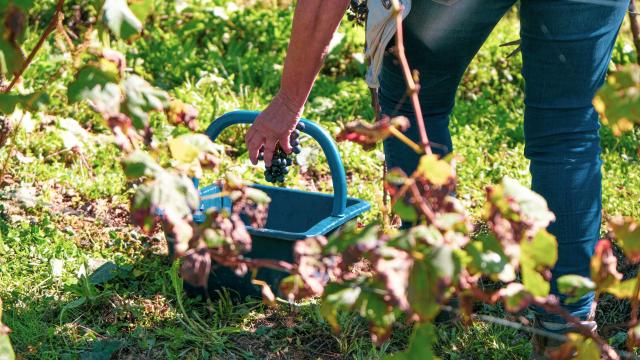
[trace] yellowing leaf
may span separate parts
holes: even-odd
[[[453,168],[448,162],[439,159],[437,155],[432,154],[430,155],[425,155],[421,157],[417,171],[418,171],[420,175],[427,179],[436,186],[441,186],[447,183],[453,176]]]
[[[185,141],[181,138],[173,138],[168,141],[171,154],[173,159],[185,164],[189,164],[197,160],[200,154],[200,150],[195,146]]]
[[[636,262],[640,261],[640,226],[636,220],[630,217],[614,217],[608,222],[615,235],[617,244],[621,247],[625,254],[631,261]]]

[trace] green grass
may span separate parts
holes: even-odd
[[[49,115],[32,115],[28,129],[19,133],[15,146],[23,157],[10,159],[9,171],[15,183],[0,190],[0,297],[4,302],[4,322],[14,330],[11,337],[18,354],[25,359],[73,359],[114,352],[116,358],[309,358],[374,358],[404,348],[411,328],[399,323],[390,341],[379,349],[371,344],[366,323],[354,315],[341,314],[342,333],[334,335],[319,314],[316,301],[294,308],[284,305],[274,310],[257,303],[234,305],[228,301],[204,302],[184,297],[175,271],[169,263],[162,233],[146,237],[127,225],[126,209],[131,189],[120,169],[115,146],[110,142],[106,126],[84,105],[67,105],[62,85],[71,81],[71,65],[50,42],[45,46],[27,72],[23,89],[52,88],[53,105]],[[116,42],[112,46],[127,53],[130,67],[153,83],[201,109],[201,131],[217,116],[234,109],[262,109],[276,91],[290,28],[291,8],[253,7],[229,14],[228,21],[216,16],[204,6],[177,17],[173,8],[157,0],[159,14],[147,26],[146,35],[131,46]],[[517,38],[517,21],[511,16],[502,21],[474,62],[461,87],[451,126],[456,153],[464,159],[458,167],[460,197],[476,219],[484,203],[484,188],[507,175],[529,183],[528,162],[523,155],[522,99],[519,56],[505,61],[510,50],[497,45]],[[343,41],[332,51],[304,114],[334,133],[341,123],[357,117],[372,118],[368,90],[363,80],[364,65],[351,54],[363,51],[363,32],[349,24],[342,24]],[[478,323],[468,328],[449,325],[438,328],[437,354],[448,359],[489,358],[525,358],[531,350],[528,334],[502,326]],[[622,214],[640,217],[640,173],[637,153],[639,132],[616,138],[603,128],[605,215]],[[381,149],[366,153],[352,143],[340,143],[340,148],[351,186],[350,195],[371,201],[373,210],[361,219],[366,223],[380,217],[381,189]],[[317,146],[303,139],[304,148],[311,149],[305,174],[297,170],[287,179],[287,186],[331,191],[329,169]],[[238,170],[248,179],[264,182],[260,169],[250,166],[242,140],[243,128],[227,130],[221,139],[236,156],[226,161],[220,172]],[[83,140],[82,155],[66,149],[61,119],[72,118],[94,134]],[[597,317],[603,327],[625,320],[626,303],[606,298]],[[117,277],[93,286],[79,272],[91,273],[97,264],[108,260],[118,267]],[[157,137],[164,138],[178,131],[157,117],[152,120]],[[622,51],[628,39],[625,34],[616,48],[615,60],[627,62],[633,60]],[[481,312],[505,318],[506,314],[498,307],[484,306]],[[35,204],[22,194],[30,188],[35,189]],[[26,46],[33,46],[38,34],[33,28]],[[8,158],[6,147],[0,150],[0,159]],[[618,334],[619,329],[608,329],[607,337]],[[207,174],[205,182],[215,179],[219,174]],[[63,260],[62,271],[56,267]]]

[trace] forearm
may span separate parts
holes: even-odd
[[[324,58],[328,52],[328,46],[348,5],[349,0],[299,0],[295,11],[291,38],[283,70],[280,93],[290,102],[289,106],[296,108],[302,108],[307,99],[317,75],[321,69]]]

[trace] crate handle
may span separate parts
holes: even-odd
[[[315,123],[305,119],[300,119],[305,125],[303,132],[308,134],[318,142],[322,149],[327,159],[330,168],[332,179],[334,192],[332,216],[337,217],[341,217],[345,216],[346,203],[347,198],[346,175],[340,155],[336,146],[332,139],[326,131]],[[239,124],[251,124],[261,112],[254,111],[239,110],[231,112],[225,114],[215,120],[210,124],[205,133],[214,141],[224,129],[232,125]]]

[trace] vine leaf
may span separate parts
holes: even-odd
[[[517,283],[510,283],[505,287],[499,290],[499,295],[503,300],[506,310],[510,312],[515,313],[520,311],[527,307],[532,299],[532,295],[528,292],[526,290],[523,284]]]
[[[473,274],[480,273],[490,276],[494,281],[497,280],[507,283],[514,281],[516,277],[515,267],[509,262],[509,258],[504,253],[497,239],[491,234],[486,234],[481,237],[481,241],[474,241],[465,249],[472,259],[469,267]]]
[[[358,299],[358,304],[356,304],[356,308],[360,309],[360,315],[369,321],[370,325],[370,330],[373,343],[379,346],[383,344],[390,337],[393,324],[396,319],[396,315],[392,308],[380,295],[370,292],[363,292]]]
[[[610,126],[614,135],[619,136],[623,133],[633,129],[634,124],[640,124],[640,66],[635,64],[631,64],[620,68],[616,71],[608,75],[607,80],[598,92],[593,102],[596,110],[600,113],[602,121],[605,125]]]
[[[580,299],[583,296],[596,289],[596,284],[590,279],[585,277],[573,274],[568,275],[563,275],[557,279],[557,284],[559,292],[570,297],[564,302],[568,304],[574,303]]]
[[[0,37],[0,76],[5,76],[18,73],[23,66],[26,59],[20,45],[24,39],[25,29],[27,22],[26,13],[35,3],[31,0],[23,0],[19,1],[7,0],[0,2]]]
[[[198,248],[188,250],[185,255],[180,270],[180,274],[185,281],[199,287],[206,287],[211,269],[212,262],[209,250],[206,246],[201,246]]]
[[[101,17],[102,20],[113,34],[124,40],[130,40],[138,35],[142,32],[143,26],[142,22],[138,19],[134,13],[129,7],[126,0],[106,0],[102,8]]]
[[[619,299],[630,299],[633,297],[633,293],[637,283],[637,278],[633,278],[631,279],[625,280],[618,283],[614,283],[614,284],[607,287],[605,291],[613,295]]]
[[[606,289],[620,282],[622,275],[617,270],[617,259],[615,255],[610,241],[606,240],[602,240],[597,243],[594,254],[591,260],[590,266],[591,270],[591,278],[599,289]]]
[[[143,151],[137,150],[122,160],[123,169],[126,176],[131,179],[137,179],[144,176],[153,177],[160,174],[164,169],[147,153]]]
[[[118,113],[120,109],[121,95],[121,91],[118,85],[119,79],[119,75],[114,65],[113,69],[105,68],[101,68],[95,65],[85,65],[77,73],[74,81],[68,85],[67,92],[68,99],[72,103],[83,101],[89,101],[95,110],[104,115],[112,115]]]
[[[325,289],[320,307],[320,312],[321,314],[329,324],[334,332],[340,332],[340,325],[337,316],[339,310],[348,310],[352,309],[359,297],[362,291],[360,287],[351,287],[334,283],[329,283]]]
[[[9,114],[13,113],[18,105],[24,110],[32,112],[36,112],[44,110],[49,102],[49,97],[46,93],[37,92],[25,95],[4,94],[0,94],[0,114]]]
[[[526,239],[522,240],[521,247],[521,258],[520,260],[523,284],[532,295],[545,297],[549,295],[550,287],[549,282],[541,275],[540,271],[547,271],[554,266],[557,260],[557,243],[556,238],[545,230],[541,229],[531,240]]]
[[[167,93],[152,86],[142,78],[136,75],[130,75],[124,82],[125,98],[123,111],[130,117],[135,128],[139,130],[147,129],[149,125],[149,117],[148,113],[151,111],[162,111],[168,108],[169,104],[169,97]]]
[[[423,155],[420,160],[417,171],[420,175],[430,181],[433,185],[442,186],[448,183],[454,176],[453,167],[447,161],[441,160],[434,154],[427,155]]]
[[[393,354],[384,358],[386,360],[409,360],[418,359],[425,360],[436,359],[432,349],[434,339],[437,338],[434,326],[430,323],[420,323],[415,325],[411,336],[408,348],[405,352],[401,352]]]
[[[613,218],[608,222],[616,238],[616,243],[620,246],[627,257],[630,260],[635,263],[640,261],[640,226],[636,220],[630,217],[624,217],[618,216]]]
[[[564,359],[587,360],[597,360],[601,359],[601,351],[599,346],[593,339],[585,337],[576,333],[568,333],[566,342],[558,348],[554,350],[549,350],[551,359]]]
[[[403,132],[410,126],[408,118],[402,117],[397,117],[391,118],[385,115],[382,119],[372,124],[362,120],[358,120],[347,123],[343,128],[336,136],[337,141],[350,141],[362,145],[363,149],[368,150],[375,148],[376,144],[391,136],[394,130]]]

